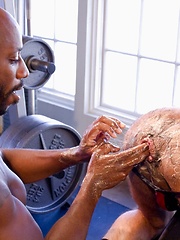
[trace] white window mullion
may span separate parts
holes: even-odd
[[[178,106],[179,104],[179,100],[180,86],[179,81],[180,83],[179,67],[180,59],[180,13],[179,11],[178,32],[177,36],[176,53],[176,59],[175,61],[176,63],[174,71],[174,84],[172,100],[172,105],[174,106]]]

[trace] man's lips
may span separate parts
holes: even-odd
[[[14,88],[5,95],[4,98],[5,101],[7,106],[11,106],[10,105],[18,103],[20,99],[20,96],[23,94],[19,91],[22,90],[23,85],[21,81],[18,85],[14,86]]]
[[[23,85],[22,81],[20,84],[13,88],[12,92],[15,92],[21,90],[23,86]]]
[[[10,92],[12,93],[8,95],[7,100],[7,105],[10,106],[11,104],[15,104],[19,102],[20,98],[21,95],[19,91],[21,90],[17,90],[17,91]]]
[[[12,103],[14,104],[18,103],[20,99],[20,94],[19,96],[18,91],[13,91],[11,95],[13,97],[9,97],[12,98]]]

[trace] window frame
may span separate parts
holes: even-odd
[[[104,29],[102,25],[104,20],[104,14],[105,14],[102,10],[106,11],[106,6],[104,5],[106,1],[102,0],[86,0],[88,1],[79,0],[79,7],[78,42],[77,69],[77,75],[75,105],[75,114],[78,121],[82,120],[89,122],[96,117],[102,115],[108,115],[116,117],[125,123],[129,127],[139,116],[137,113],[131,114],[127,111],[119,111],[119,109],[113,108],[109,108],[106,106],[101,105],[101,100],[100,96],[101,92],[101,78],[100,78],[102,66],[102,55],[97,52],[98,48],[102,49],[104,43],[100,40],[104,33]],[[79,61],[84,59],[84,65]],[[82,95],[81,88],[84,89],[84,93]],[[81,103],[80,108],[78,103]],[[99,29],[103,30],[98,32]],[[84,47],[81,46],[84,45]]]
[[[125,111],[120,111],[114,108],[110,108],[101,105],[100,95],[101,91],[101,81],[99,69],[101,69],[102,60],[101,57],[97,51],[97,48],[102,47],[103,43],[100,40],[104,32],[102,27],[102,31],[98,31],[99,24],[102,25],[104,16],[104,12],[103,12],[105,1],[103,0],[79,0],[78,9],[78,27],[77,50],[77,58],[76,81],[76,93],[74,99],[70,96],[59,93],[55,93],[44,88],[40,89],[37,94],[39,112],[48,116],[47,108],[45,104],[49,103],[53,107],[54,105],[59,106],[58,116],[54,116],[59,120],[63,119],[60,117],[71,114],[71,118],[66,120],[66,122],[77,129],[82,134],[89,124],[99,116],[103,115],[107,115],[118,118],[125,123],[128,127],[136,120],[139,115],[137,114],[130,114]],[[98,85],[98,91],[96,87],[94,87]],[[96,65],[98,61],[99,65]]]
[[[100,29],[103,31],[99,31],[99,26],[103,26],[104,14],[102,9],[106,10],[105,1],[103,0],[78,0],[78,27],[77,50],[76,86],[76,90],[75,97],[43,88],[37,91],[37,104],[38,114],[42,114],[64,122],[74,127],[82,134],[89,124],[96,118],[101,115],[109,115],[117,118],[124,122],[128,127],[140,116],[137,114],[132,114],[127,111],[120,111],[119,109],[111,108],[101,105],[101,101],[100,97],[101,91],[101,80],[100,76],[101,72],[102,56],[97,52],[97,48],[102,48],[104,44],[100,40],[104,33],[103,27]],[[26,18],[23,22],[23,17],[28,18],[21,8],[22,17],[20,17],[24,32],[27,33],[28,31],[25,25],[28,23]],[[51,111],[48,110],[47,103],[51,109]],[[21,0],[25,3],[25,0]],[[94,87],[98,85],[98,88]]]

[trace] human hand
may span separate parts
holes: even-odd
[[[116,138],[118,133],[119,134],[120,134],[125,126],[124,124],[117,119],[115,118],[103,116],[97,118],[87,129],[84,134],[79,145],[79,149],[82,156],[90,157],[95,150],[104,142],[106,142],[111,138],[109,137]],[[118,147],[116,147],[116,151],[118,151],[121,149]],[[115,146],[114,149],[113,151],[115,151]]]
[[[94,192],[100,197],[103,190],[111,188],[115,186],[126,178],[129,173],[135,165],[143,161],[147,157],[149,156],[149,145],[146,143],[141,144],[124,151],[116,153],[112,153],[112,145],[108,143],[101,146],[94,152],[89,163],[86,176],[85,177],[86,181],[90,180],[94,185]]]

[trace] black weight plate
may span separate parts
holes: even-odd
[[[48,124],[48,122],[54,123],[54,120],[41,115],[32,115],[27,117],[26,116],[15,122],[7,128],[5,132],[4,130],[2,137],[0,137],[0,146],[2,147],[6,147],[11,148],[16,147],[18,140],[16,139],[21,139],[23,134],[23,136],[25,135],[33,129],[33,128],[38,126],[44,123]],[[58,122],[56,121],[55,121],[56,123]]]
[[[27,36],[23,36],[23,48],[21,52],[21,55],[25,63],[28,63],[27,62],[30,57],[35,58],[39,60],[51,63],[54,63],[54,56],[53,52],[48,44],[44,41],[40,39],[32,38]],[[51,75],[52,74],[41,71],[36,70],[32,71],[31,70],[28,66],[28,64],[25,65],[27,65],[28,68],[30,73],[28,77],[24,79],[23,78],[24,88],[29,89],[37,89],[43,86],[49,79]]]
[[[39,115],[29,115],[21,118],[7,129],[2,135],[0,139],[0,148],[21,148],[44,149],[61,149],[66,148],[73,147],[79,144],[80,140],[80,135],[73,128],[58,121]],[[78,164],[78,165],[70,167],[60,172],[40,181],[30,184],[25,184],[26,189],[27,193],[27,206],[30,211],[36,213],[40,213],[54,210],[56,208],[63,205],[73,193],[80,182],[86,168],[86,164]]]

